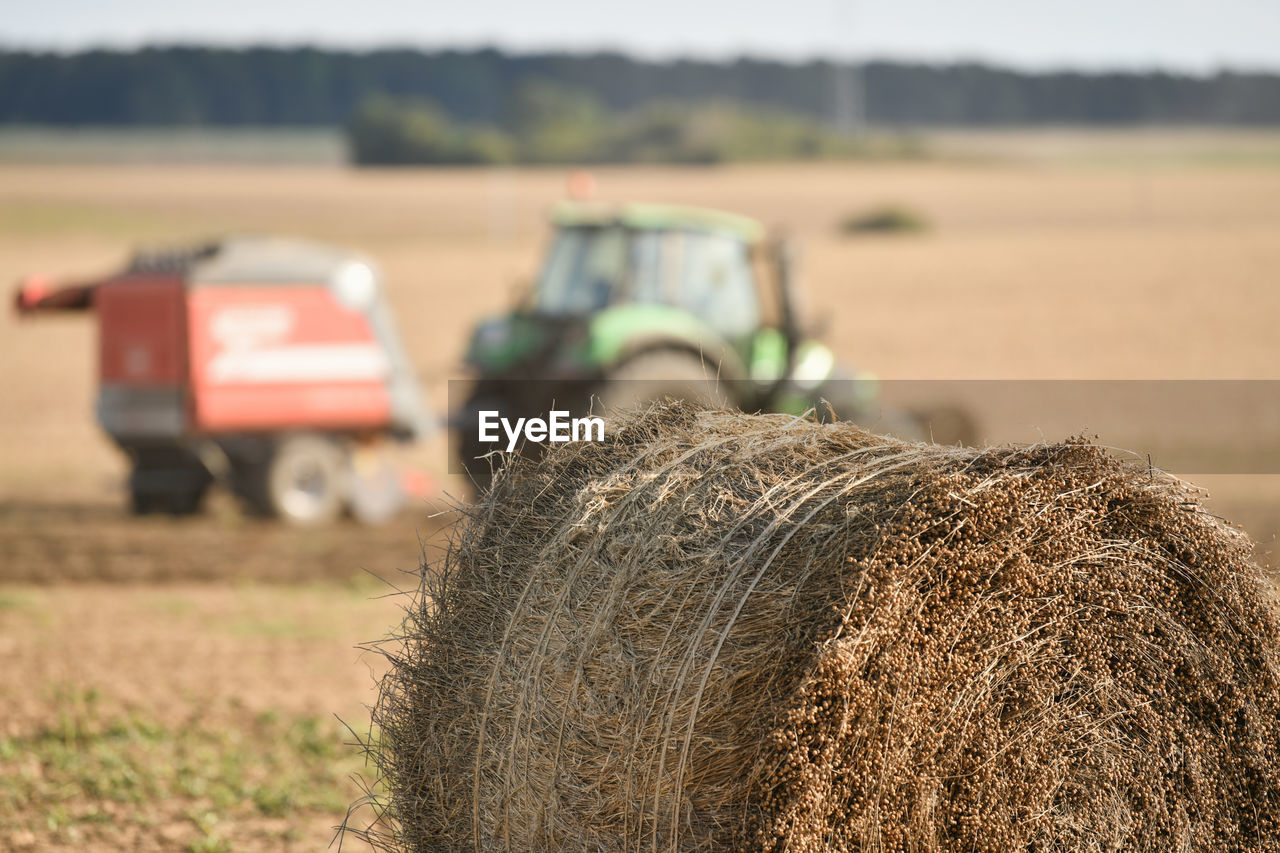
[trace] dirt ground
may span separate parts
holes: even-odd
[[[596,173],[603,200],[656,200],[726,207],[789,229],[802,243],[809,308],[840,358],[891,379],[1279,379],[1280,171],[1273,160],[1209,163],[1126,159],[680,168],[603,169]],[[449,520],[442,495],[382,529],[348,524],[306,535],[245,519],[222,497],[198,520],[132,519],[123,512],[122,460],[93,424],[95,338],[91,317],[67,316],[20,322],[0,311],[0,710],[4,736],[22,743],[49,725],[60,688],[94,689],[103,716],[141,713],[174,727],[204,711],[231,726],[259,712],[355,716],[371,698],[376,662],[354,646],[384,636],[396,623],[397,606],[368,575],[405,580]],[[282,231],[342,243],[369,253],[381,264],[405,342],[430,398],[441,412],[469,328],[478,316],[502,309],[536,268],[547,206],[564,194],[563,170],[355,170],[331,167],[1,165],[0,170],[0,283],[39,271],[73,279],[111,270],[132,247],[239,231]],[[186,807],[144,822],[102,820],[77,841],[40,823],[7,842],[35,848],[144,846],[194,850],[213,837]],[[310,806],[280,819],[225,810],[222,837],[236,849],[316,848],[342,814]],[[1244,524],[1266,553],[1280,528],[1280,476],[1201,476],[1217,511]],[[907,204],[930,221],[924,234],[847,237],[836,226],[843,218],[883,203]],[[404,454],[448,491],[461,494],[438,437]],[[987,426],[991,435],[1044,428],[1013,415]]]
[[[194,581],[269,582],[348,581],[362,577],[395,581],[402,573],[417,571],[424,547],[453,516],[423,501],[386,526],[370,528],[346,521],[320,530],[296,530],[267,521],[246,519],[230,499],[219,496],[202,516],[176,519],[165,516],[131,517],[114,498],[0,502],[0,575],[4,582],[43,584],[66,582],[189,582]]]
[[[5,585],[0,592],[0,849],[121,850],[324,849],[360,789],[348,775],[365,771],[346,724],[363,736],[383,658],[358,646],[384,637],[401,616],[396,587],[367,581],[269,586],[251,583],[137,585],[92,583],[45,586]],[[292,778],[286,808],[254,809],[239,800],[262,799],[262,785],[281,771],[266,761],[301,762],[314,758],[305,747],[272,756],[270,738],[286,738],[299,726],[315,728],[311,750],[321,748],[320,779]],[[65,760],[65,739],[85,766]],[[139,789],[170,796],[136,796]],[[166,790],[166,778],[183,778]],[[141,755],[130,746],[144,739]]]

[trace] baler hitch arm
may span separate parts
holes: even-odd
[[[28,277],[21,282],[15,293],[14,304],[16,312],[21,315],[58,311],[79,311],[90,310],[93,306],[93,295],[99,283],[95,282],[65,285],[59,285],[44,276],[34,275]]]

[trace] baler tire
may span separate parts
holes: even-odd
[[[136,461],[129,479],[130,509],[133,515],[165,514],[176,516],[186,516],[198,513],[213,479],[207,470],[195,457],[175,461],[171,452],[158,462],[154,459]]]
[[[279,442],[266,465],[259,471],[257,488],[251,489],[251,503],[258,504],[269,515],[299,526],[314,526],[331,522],[341,514],[346,506],[349,463],[346,450],[337,441],[323,436],[305,434],[287,437]]]
[[[154,493],[140,491],[135,489],[131,489],[129,495],[130,499],[129,508],[132,515],[139,516],[150,515],[156,511],[156,503]]]

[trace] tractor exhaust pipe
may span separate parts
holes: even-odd
[[[774,268],[774,276],[777,284],[782,330],[788,342],[788,349],[792,351],[802,338],[802,330],[801,313],[795,286],[795,279],[799,253],[797,243],[786,234],[779,234],[774,239],[771,248],[771,257]]]
[[[795,272],[798,261],[798,249],[794,240],[784,233],[777,233],[769,244],[769,262],[772,267],[773,277],[778,294],[780,328],[785,342],[786,358],[784,369],[765,394],[766,399],[775,397],[791,376],[795,365],[796,353],[803,337],[795,281]]]

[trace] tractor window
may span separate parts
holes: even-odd
[[[759,307],[747,246],[740,241],[724,235],[701,232],[683,232],[677,304],[699,317],[729,339],[741,338],[753,333],[760,321]]]
[[[563,228],[556,237],[536,289],[534,307],[538,313],[554,315],[578,315],[587,314],[607,307],[613,299],[614,291],[623,277],[625,254],[625,241],[623,231],[617,228]]]
[[[661,304],[673,304],[674,279],[680,256],[679,240],[682,235],[678,232],[650,230],[638,230],[633,232],[631,240],[631,269],[632,281],[630,299],[636,303]]]

